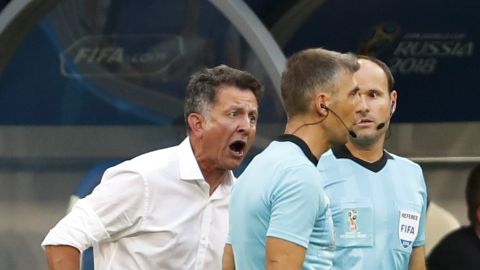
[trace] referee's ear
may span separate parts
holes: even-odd
[[[392,116],[394,112],[395,112],[397,104],[397,99],[398,95],[396,90],[392,90],[390,94],[391,104],[390,111]]]
[[[328,101],[328,97],[325,93],[321,92],[322,93],[317,94],[314,101],[315,107],[317,113],[320,117],[324,117],[328,114],[328,110],[329,110],[328,106],[326,105]]]

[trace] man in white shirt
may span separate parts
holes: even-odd
[[[193,75],[187,87],[184,110],[188,136],[180,145],[147,153],[106,170],[101,182],[91,194],[78,202],[71,212],[66,216],[51,230],[42,243],[46,253],[49,269],[79,269],[80,253],[90,246],[94,247],[95,269],[203,269],[210,270],[221,269],[221,260],[228,229],[228,204],[233,176],[231,170],[239,166],[255,139],[259,100],[262,90],[261,85],[251,74],[222,65],[211,69],[205,69]]]

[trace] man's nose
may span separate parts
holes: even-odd
[[[239,132],[248,134],[252,128],[256,124],[252,124],[251,121],[250,116],[246,115],[245,117],[241,117],[238,122],[237,131]]]
[[[359,95],[359,97],[357,101],[356,110],[358,112],[368,112],[369,110],[369,105],[366,97],[362,95]]]

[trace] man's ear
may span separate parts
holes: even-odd
[[[396,90],[392,90],[391,94],[390,92],[391,106],[391,114],[392,116],[394,112],[395,112],[397,103],[397,92]]]
[[[328,107],[326,104],[328,97],[325,93],[319,93],[315,96],[314,105],[317,112],[320,116],[326,116],[328,113]]]
[[[204,117],[201,115],[197,113],[190,113],[187,118],[187,122],[189,126],[192,133],[194,134],[198,133],[202,131],[204,127]]]

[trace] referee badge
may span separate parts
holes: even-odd
[[[401,244],[405,249],[412,245],[413,241],[415,240],[418,233],[420,217],[420,214],[415,212],[409,211],[400,211],[400,215],[398,231]]]

